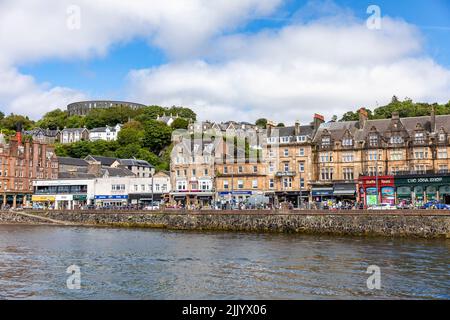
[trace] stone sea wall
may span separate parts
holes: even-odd
[[[121,212],[53,211],[46,212],[37,211],[29,213],[56,221],[76,223],[81,225],[123,227],[137,227],[160,228],[179,230],[210,230],[233,231],[287,233],[333,234],[340,235],[367,236],[414,237],[427,238],[450,238],[450,213],[443,212],[405,211],[382,212],[356,211],[337,213],[310,211],[268,213],[253,211],[234,211],[170,212]],[[0,222],[5,220],[1,213]]]

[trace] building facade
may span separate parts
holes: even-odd
[[[63,128],[65,129],[61,130],[60,137],[60,143],[64,144],[73,143],[81,141],[88,141],[89,139],[89,130],[85,128]]]
[[[145,105],[137,103],[131,102],[120,101],[98,100],[94,100],[92,101],[84,101],[72,103],[67,106],[67,109],[69,116],[78,115],[82,115],[80,116],[87,115],[92,109],[101,108],[110,108],[116,106],[120,106],[129,107],[135,109],[147,107]]]
[[[116,125],[112,127],[110,126],[96,128],[89,130],[89,140],[92,141],[102,140],[107,141],[116,141],[119,133],[122,127],[121,123]]]
[[[0,201],[1,207],[21,207],[31,205],[31,196],[33,192],[32,180],[37,179],[56,179],[58,175],[58,160],[52,146],[38,141],[28,141],[22,142],[22,137],[20,132],[14,137],[10,138],[10,141],[7,143],[3,134],[0,134],[0,193],[1,191]]]

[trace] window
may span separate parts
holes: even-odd
[[[289,149],[285,148],[284,151],[284,155],[285,157],[289,156]]]
[[[223,173],[226,174],[228,173],[228,168],[226,165],[223,169]]]
[[[342,145],[345,146],[351,146],[353,145],[353,141],[352,138],[344,138],[342,141]]]
[[[391,136],[390,143],[393,144],[399,144],[403,143],[403,138],[399,136],[393,136],[392,138]]]
[[[257,189],[258,187],[258,180],[254,179],[256,180],[252,180],[252,187],[253,189]]]
[[[275,151],[274,149],[269,149],[269,157],[275,157],[276,156]]]
[[[254,166],[253,167],[253,172],[256,173],[258,172],[258,169],[256,165]]]
[[[352,162],[354,161],[354,157],[353,153],[344,153],[343,156],[342,161],[345,162]]]
[[[428,157],[428,150],[424,148],[419,148],[421,149],[415,149],[414,152],[414,158],[417,159],[427,159]]]
[[[208,175],[208,171],[209,173],[208,169],[204,169],[204,174],[205,176]]]
[[[143,183],[141,186],[141,191],[145,191],[145,186]]]
[[[437,158],[440,159],[447,159],[447,149],[445,148],[439,148],[437,154]]]
[[[383,169],[382,167],[378,167],[378,171],[377,172],[377,167],[371,166],[372,167],[368,167],[368,175],[371,176],[375,176],[382,175],[383,173]]]
[[[440,134],[439,135],[439,140],[440,142],[444,142],[446,139],[446,135],[442,133]]]
[[[229,181],[228,180],[224,180],[223,183],[223,189],[229,189]]]
[[[376,146],[378,146],[378,135],[376,135],[372,134],[371,136],[370,134],[369,141],[369,145],[373,147]]]
[[[297,136],[296,138],[297,142],[305,142],[306,140],[306,136]]]
[[[288,172],[289,170],[289,162],[285,162],[284,165],[284,172]]]
[[[382,153],[377,150],[372,150],[368,151],[368,159],[369,161],[373,161],[382,160]]]
[[[176,186],[177,190],[187,190],[186,185],[186,181],[177,181],[177,185]]]
[[[192,169],[192,176],[196,176],[196,169]]]
[[[201,180],[200,183],[200,189],[204,191],[206,190],[210,190],[211,188],[211,182],[208,180]]]
[[[305,180],[306,179],[302,178],[300,180],[300,189],[303,189],[305,186]]]
[[[273,173],[275,171],[275,167],[273,162],[269,162],[269,173]]]
[[[415,134],[415,142],[420,143],[424,143],[425,141],[425,136],[423,132],[419,132]]]
[[[321,141],[323,147],[324,146],[329,146],[331,144],[331,140],[330,137],[323,137]]]
[[[448,173],[448,166],[446,165],[439,165],[439,173]]]
[[[414,166],[414,171],[417,173],[422,174],[426,173],[426,165],[420,164],[418,164]]]
[[[300,148],[299,151],[299,156],[305,156],[305,149],[304,148]]]
[[[332,162],[333,160],[332,156],[332,152],[322,152],[324,153],[320,153],[320,160],[318,160],[322,163]]]
[[[301,161],[303,162],[299,162],[299,172],[302,172],[302,174],[305,170],[305,162]]]
[[[332,180],[333,178],[333,168],[329,167],[325,167],[327,168],[321,168],[321,180]]]
[[[243,168],[244,167],[240,166],[238,168],[238,173],[243,173]]]
[[[269,179],[269,189],[274,189],[274,179]]]
[[[282,143],[288,143],[290,141],[290,137],[281,137],[280,140]]]
[[[343,176],[344,180],[354,180],[354,173],[353,168],[344,168],[343,171]]]
[[[284,189],[291,189],[292,187],[292,177],[284,177],[283,180],[283,185]]]
[[[244,184],[243,180],[238,180],[237,185],[238,183],[238,189],[243,189],[244,188]]]
[[[402,160],[403,158],[403,152],[400,150],[394,150],[390,152],[390,160],[395,161]]]

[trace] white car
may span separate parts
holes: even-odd
[[[159,204],[155,203],[148,205],[143,208],[143,210],[159,210],[160,208]]]
[[[397,207],[392,205],[388,203],[383,203],[381,204],[372,206],[367,209],[370,210],[396,210],[397,208]]]

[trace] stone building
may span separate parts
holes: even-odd
[[[73,143],[81,141],[88,141],[89,139],[89,130],[85,128],[63,128],[65,129],[61,130],[60,136],[60,140],[59,142],[63,144]]]
[[[87,101],[75,102],[68,105],[67,109],[69,116],[78,115],[84,116],[88,114],[92,109],[101,108],[109,108],[117,106],[129,107],[135,109],[147,107],[145,105],[137,103],[131,102],[120,101],[98,100],[94,100],[92,101]]]
[[[33,188],[32,181],[35,179],[56,179],[58,175],[58,160],[55,154],[53,146],[37,141],[28,141],[22,142],[22,137],[21,132],[18,132],[15,137],[10,138],[9,142],[7,143],[3,134],[0,134],[0,205],[3,207],[7,206],[14,207],[21,207],[26,205],[30,205]]]
[[[294,207],[299,207],[303,204],[309,201],[311,190],[311,182],[314,178],[314,166],[311,143],[315,133],[323,121],[323,116],[316,114],[312,123],[306,125],[302,125],[297,121],[294,126],[277,128],[269,124],[267,127],[267,144],[264,149],[264,162],[266,163],[267,181],[268,190],[267,195],[272,198],[272,203],[277,204],[282,201],[291,202]]]

